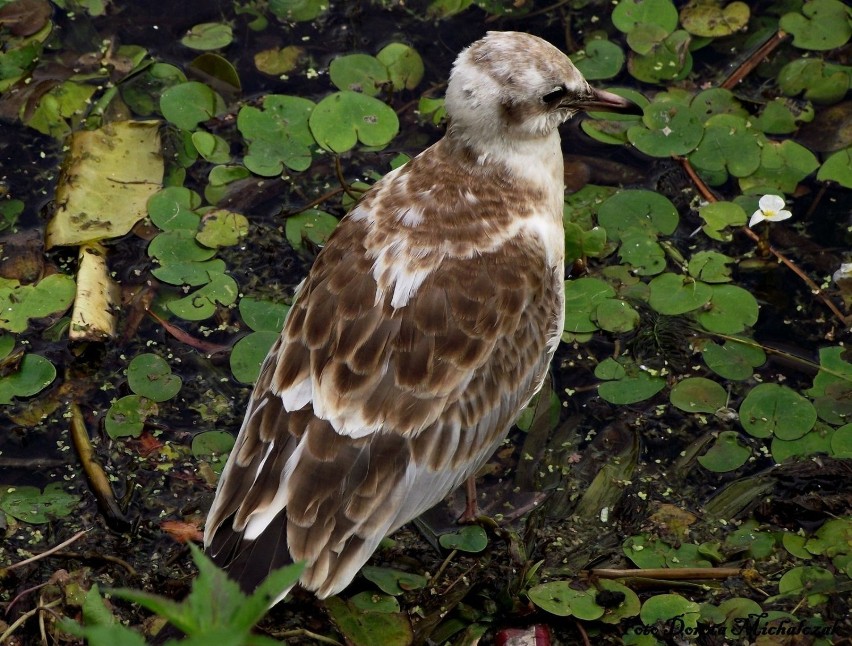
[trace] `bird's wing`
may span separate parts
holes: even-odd
[[[207,550],[250,589],[286,557],[284,534],[291,559],[308,561],[301,583],[324,597],[345,587],[385,535],[435,504],[483,463],[496,447],[519,412],[540,386],[560,327],[562,270],[548,263],[540,243],[525,234],[508,238],[495,248],[463,258],[444,253],[427,270],[417,275],[416,258],[403,266],[409,277],[395,277],[411,287],[402,295],[383,277],[371,237],[377,227],[368,203],[343,220],[318,257],[293,306],[281,336],[264,363],[242,429],[222,477],[206,530]]]

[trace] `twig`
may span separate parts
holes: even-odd
[[[284,218],[290,217],[324,202],[345,191],[341,186],[337,188],[333,189],[318,197],[297,209],[288,211],[282,214]]]
[[[721,83],[720,87],[726,89],[732,89],[752,71],[776,48],[788,37],[788,34],[781,29],[757,49]]]
[[[430,587],[436,585],[440,577],[446,569],[451,561],[457,555],[458,551],[457,549],[453,549],[444,560],[436,572],[432,577],[429,583]]]
[[[303,628],[290,630],[275,634],[275,637],[285,638],[304,637],[308,637],[321,643],[329,644],[335,646],[343,646],[341,643],[331,638],[323,636]]]
[[[40,605],[23,614],[14,622],[9,626],[7,630],[0,634],[0,644],[6,643],[9,637],[24,623],[31,617],[43,610],[47,610],[56,606],[62,602],[62,599],[57,599],[45,605]]]
[[[360,194],[355,192],[350,185],[346,181],[342,169],[339,156],[336,156],[334,160],[335,170],[336,175],[341,187],[346,194],[353,199],[356,200],[360,199],[363,193]]]
[[[63,542],[41,553],[9,566],[5,570],[9,571],[37,561],[38,560],[63,549],[78,540],[92,529],[90,528],[77,533],[70,538]]]
[[[581,622],[575,619],[575,625],[582,638],[584,646],[592,646],[588,635],[583,626]]]
[[[592,576],[607,579],[632,578],[639,578],[669,580],[721,580],[741,575],[746,571],[740,568],[660,568],[626,569],[597,568],[586,571]]]
[[[55,554],[54,558],[70,559],[84,561],[103,561],[115,564],[126,570],[129,576],[133,578],[138,578],[138,573],[132,565],[120,558],[112,555],[90,551],[85,553],[71,552],[60,552]]]
[[[847,318],[825,294],[821,288],[794,263],[779,251],[770,245],[766,245],[766,250],[797,275],[807,286],[813,295],[818,296],[844,326],[848,325]],[[709,202],[717,202],[718,199],[698,175],[687,158],[674,156],[674,159],[679,162],[695,185],[700,194]],[[741,231],[756,243],[762,243],[760,236],[747,226],[742,226]]]
[[[180,328],[163,319],[151,310],[148,311],[149,316],[155,320],[172,336],[179,341],[204,353],[210,355],[225,353],[232,349],[227,345],[211,343],[194,337]]]

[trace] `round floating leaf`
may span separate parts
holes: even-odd
[[[634,376],[628,376],[618,380],[605,382],[598,387],[598,393],[601,398],[613,404],[620,405],[631,404],[648,399],[662,390],[665,386],[665,379],[651,375],[643,371]]]
[[[779,464],[791,457],[806,457],[813,456],[819,453],[834,454],[831,447],[835,431],[823,425],[819,425],[798,439],[792,440],[784,440],[774,437],[771,443],[771,452],[773,460]]]
[[[700,616],[700,605],[677,594],[658,594],[647,599],[642,606],[640,613],[641,620],[647,626],[651,626],[659,622],[667,622],[673,619],[678,618],[677,625],[687,629],[695,630]]]
[[[773,435],[783,440],[796,440],[813,428],[817,418],[816,410],[809,400],[788,387],[775,384],[760,384],[750,391],[740,406],[739,412],[741,425],[751,436],[765,438]]]
[[[69,276],[57,273],[45,277],[35,285],[21,285],[15,280],[0,278],[0,328],[13,332],[22,332],[27,329],[29,318],[41,318],[68,310],[74,299],[76,288],[74,280]]]
[[[210,282],[183,298],[169,301],[167,306],[170,311],[181,318],[192,321],[198,321],[208,318],[214,314],[218,305],[229,306],[235,302],[239,291],[237,284],[230,276],[222,274],[214,275]]]
[[[138,74],[129,78],[125,78],[119,86],[121,96],[135,114],[144,117],[151,115],[156,111],[159,104],[159,98],[167,88],[186,81],[186,77],[182,70],[172,65],[164,63],[155,63]]]
[[[612,21],[614,26],[621,31],[627,33],[641,25],[653,24],[658,26],[670,34],[676,27],[678,22],[678,12],[671,0],[623,0],[614,7],[612,14]]]
[[[721,346],[713,342],[708,342],[702,353],[703,358],[708,367],[721,377],[732,380],[743,380],[751,378],[755,368],[763,364],[767,358],[761,348],[746,342],[739,342],[728,340]]]
[[[233,447],[235,443],[235,439],[233,435],[227,432],[221,431],[207,431],[198,434],[193,437],[191,447],[192,454],[196,457],[220,456],[225,456]]]
[[[298,214],[287,218],[285,225],[285,234],[289,242],[294,249],[298,250],[304,248],[304,241],[308,240],[315,245],[323,245],[337,226],[338,220],[330,214],[324,211],[316,209],[308,209]]]
[[[638,229],[629,229],[621,233],[622,240],[619,249],[619,257],[622,262],[630,266],[638,276],[646,276],[660,274],[666,267],[666,258],[664,250],[657,241],[655,234],[649,231]]]
[[[748,5],[742,2],[733,2],[723,7],[720,2],[713,0],[696,0],[687,4],[680,12],[681,25],[690,33],[699,36],[713,38],[727,36],[743,29],[747,26],[750,15],[750,10]]]
[[[635,329],[639,322],[640,317],[637,311],[625,301],[614,299],[607,299],[600,303],[594,312],[594,317],[597,324],[603,330],[616,333],[623,333]]]
[[[728,265],[733,263],[734,259],[723,254],[713,251],[702,251],[697,253],[689,260],[688,267],[688,271],[689,275],[706,283],[725,283],[731,281],[731,272]]]
[[[283,303],[276,303],[249,297],[240,299],[239,308],[241,318],[253,331],[270,331],[278,333],[283,327],[290,306]]]
[[[25,206],[23,201],[14,199],[8,199],[0,202],[0,231],[10,228],[16,223],[18,218],[23,211]]]
[[[185,285],[195,287],[209,283],[215,274],[224,274],[226,269],[225,261],[215,258],[207,261],[197,262],[192,261],[173,263],[152,269],[152,275],[159,280],[174,285]]]
[[[398,600],[394,597],[369,591],[365,591],[355,595],[349,599],[348,603],[355,608],[368,612],[391,613],[396,613],[400,611],[400,606]]]
[[[628,60],[628,68],[632,76],[641,81],[662,84],[685,77],[691,70],[693,62],[689,47],[692,39],[686,31],[679,30],[667,36],[663,41],[653,44],[647,54],[631,54]]]
[[[367,579],[375,584],[385,593],[395,596],[402,594],[407,591],[419,590],[425,587],[428,583],[428,579],[423,576],[390,568],[371,566],[364,566],[361,570],[361,574]]]
[[[269,351],[279,336],[279,331],[260,331],[253,332],[238,340],[232,349],[229,360],[232,373],[237,380],[243,383],[250,384],[254,383],[258,378],[261,366]]]
[[[440,535],[439,540],[441,546],[447,549],[455,549],[463,552],[476,553],[483,551],[487,547],[488,541],[487,535],[484,529],[478,525],[468,525],[455,532]]]
[[[804,123],[809,123],[813,121],[815,113],[812,103],[805,104],[782,97],[777,97],[765,104],[754,124],[763,132],[767,134],[787,134],[794,133]]]
[[[112,404],[105,417],[105,429],[110,437],[114,439],[126,436],[136,437],[142,432],[145,422],[148,417],[157,413],[158,409],[156,403],[144,397],[135,394],[122,397]]]
[[[831,438],[830,447],[832,456],[843,459],[852,458],[852,424],[847,424],[835,430]]]
[[[685,379],[677,383],[672,389],[670,395],[670,402],[678,408],[687,412],[700,413],[712,413],[726,406],[727,400],[727,393],[721,385],[711,380],[699,377]]]
[[[196,231],[187,229],[177,229],[162,232],[149,243],[148,254],[156,259],[163,265],[181,262],[198,262],[208,260],[215,255],[216,250],[200,245],[196,240]]]
[[[778,74],[778,83],[781,90],[786,96],[796,96],[802,93],[807,100],[822,104],[830,104],[838,102],[845,96],[852,81],[852,76],[848,68],[830,63],[818,58],[799,58],[788,63]]]
[[[723,88],[712,88],[702,91],[689,103],[698,116],[702,117],[705,121],[716,115],[723,114],[745,118],[749,118],[750,114],[742,105],[731,91]]]
[[[793,45],[805,49],[823,51],[837,48],[845,44],[852,35],[852,12],[849,6],[838,0],[811,0],[803,4],[801,13],[788,13],[781,17],[779,25],[781,29],[793,34]]]
[[[649,303],[652,308],[659,313],[669,315],[678,315],[695,310],[705,305],[711,298],[713,292],[711,286],[688,277],[667,272],[656,277],[649,283],[650,294]]]
[[[362,93],[368,96],[376,96],[380,92],[383,85],[390,82],[386,66],[379,60],[372,56],[364,54],[352,54],[334,58],[329,67],[329,76],[333,84],[340,90],[347,90]]]
[[[727,228],[744,226],[748,219],[746,213],[741,206],[732,202],[719,201],[707,204],[699,208],[699,215],[705,222],[702,230],[711,238],[721,241],[731,241],[732,233],[724,230]]]
[[[225,105],[223,99],[207,85],[197,82],[187,82],[170,87],[163,92],[160,99],[160,110],[166,119],[180,128],[187,130],[193,130],[200,122],[208,120],[225,110]]]
[[[351,600],[347,602],[335,596],[327,600],[324,604],[336,627],[345,637],[346,643],[355,646],[372,646],[376,644],[411,644],[413,640],[412,629],[406,614],[395,612],[389,612],[383,609],[378,611],[364,608],[362,603],[357,605]]]
[[[282,20],[289,21],[305,22],[313,20],[319,16],[328,9],[329,0],[269,0],[268,5],[269,10],[277,17]]]
[[[183,381],[179,376],[172,374],[170,366],[163,358],[155,354],[147,353],[135,357],[130,363],[127,370],[129,387],[136,394],[147,398],[155,402],[164,402],[174,397],[180,390]]]
[[[641,603],[637,594],[627,586],[613,580],[601,579],[595,584],[599,589],[596,601],[605,608],[605,615],[600,618],[603,623],[616,624],[627,618],[637,616],[640,611]],[[601,593],[606,593],[608,597],[607,603],[601,603]],[[620,595],[621,599],[616,605],[611,602],[617,600]]]
[[[263,111],[251,106],[244,106],[238,114],[237,125],[240,131],[249,143],[248,152],[244,159],[247,168],[257,174],[265,176],[275,176],[280,174],[285,167],[299,171],[307,169],[311,163],[311,147],[315,142],[308,125],[309,118],[316,106],[312,101],[295,96],[269,95],[263,100]]]
[[[202,245],[213,248],[236,245],[240,240],[248,234],[248,219],[241,214],[223,209],[213,209],[204,213],[196,239]]]
[[[836,584],[834,575],[827,569],[815,566],[797,566],[785,573],[778,582],[778,588],[779,594],[786,595],[788,594],[798,598],[806,598],[808,605],[813,606],[826,603],[829,598],[827,593],[835,590]],[[815,593],[810,593],[814,589],[822,591]]]
[[[703,139],[697,148],[688,156],[696,169],[722,173],[726,180],[725,171],[736,177],[744,177],[756,171],[760,165],[763,139],[744,118],[732,115],[722,114],[713,116],[707,121]]]
[[[598,223],[605,228],[609,238],[618,240],[623,232],[629,229],[639,229],[656,234],[671,235],[678,225],[678,211],[669,199],[655,192],[633,189],[635,190],[622,190],[608,198],[598,209]]]
[[[388,76],[394,90],[413,89],[420,83],[424,74],[424,65],[422,59],[416,50],[402,43],[391,43],[383,48],[377,55],[377,59],[386,67]]]
[[[759,307],[757,301],[751,293],[735,285],[713,285],[709,287],[711,295],[708,306],[697,313],[697,320],[707,331],[723,334],[736,334],[755,324],[758,318]]]
[[[846,188],[852,188],[852,148],[846,148],[846,149],[838,151],[831,155],[822,165],[817,174],[818,181],[834,181]]]
[[[577,590],[571,587],[568,581],[554,581],[531,587],[526,594],[533,603],[547,612],[559,616],[574,616],[580,619],[593,620],[600,618],[604,613],[604,608],[596,603],[594,594],[586,590]]]
[[[703,137],[704,129],[700,119],[689,106],[669,101],[657,101],[644,108],[643,125],[632,125],[627,132],[628,140],[642,152],[655,157],[669,157],[673,155],[683,155],[695,149]]]
[[[0,334],[0,359],[4,359],[11,353],[15,346],[15,337],[10,334]]]
[[[7,487],[0,491],[0,510],[21,521],[35,524],[48,523],[53,519],[67,516],[75,510],[80,501],[79,497],[63,491],[61,483],[51,483],[42,491],[35,487],[27,486]]]
[[[304,48],[292,45],[281,48],[272,48],[258,52],[254,57],[254,62],[257,69],[263,73],[278,76],[287,74],[295,69],[305,52]]]
[[[180,41],[183,45],[192,49],[205,51],[219,49],[225,47],[231,43],[233,39],[233,33],[230,25],[223,23],[214,23],[203,23],[193,26]]]
[[[189,70],[196,72],[199,76],[218,81],[218,86],[223,90],[230,90],[235,93],[240,92],[242,88],[238,73],[232,63],[219,54],[209,52],[205,52],[194,59],[188,66]]]
[[[624,367],[614,359],[608,357],[599,363],[595,368],[594,374],[598,378],[604,380],[615,380],[624,378],[626,375],[626,371]]]
[[[615,290],[607,283],[599,279],[588,277],[585,277],[565,282],[565,313],[564,330],[573,333],[591,332],[597,330],[597,326],[591,319],[591,314],[596,306],[604,300],[615,296]]]
[[[735,470],[747,462],[751,454],[751,449],[739,442],[738,433],[732,431],[722,431],[715,442],[707,452],[696,459],[705,468],[715,473],[723,473]]]
[[[571,59],[587,80],[594,80],[609,79],[618,75],[625,62],[625,55],[621,48],[616,44],[608,40],[599,39],[588,42],[583,50],[571,56]]]
[[[671,32],[653,23],[644,23],[637,26],[627,34],[626,41],[631,50],[642,56],[647,55],[652,53],[655,47],[659,46]]]
[[[779,192],[783,194],[791,194],[795,192],[798,183],[819,167],[819,163],[814,154],[804,147],[789,139],[780,142],[766,141],[762,149],[761,164],[757,171],[751,175],[739,180],[740,187],[745,192],[756,192],[760,193]]]
[[[383,146],[390,142],[398,132],[399,122],[396,114],[392,108],[379,100],[360,93],[349,91],[341,91],[326,97],[319,103],[310,115],[309,124],[316,141],[325,149],[334,152],[344,152],[354,147],[358,141],[367,146]]]
[[[207,161],[220,164],[227,163],[231,158],[229,144],[222,138],[204,131],[198,131],[191,134],[192,142],[199,154]]]
[[[0,376],[0,404],[7,405],[12,403],[14,397],[27,397],[37,394],[52,383],[56,376],[56,369],[50,361],[40,355],[32,354],[24,354],[17,371]],[[14,347],[14,339],[11,343]]]
[[[198,194],[184,187],[173,186],[164,188],[151,196],[147,202],[147,212],[153,223],[159,228],[163,230],[187,229],[195,231],[200,223],[200,216],[193,211],[201,206],[201,199]]]

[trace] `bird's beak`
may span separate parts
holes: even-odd
[[[587,98],[582,100],[574,106],[584,111],[622,112],[622,113],[639,115],[643,114],[642,109],[634,102],[613,93],[598,89],[590,88],[590,92]]]

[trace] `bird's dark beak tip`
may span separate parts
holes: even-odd
[[[585,102],[583,107],[586,111],[603,112],[617,112],[630,115],[643,115],[643,110],[639,105],[630,100],[608,91],[593,88],[591,97]]]

